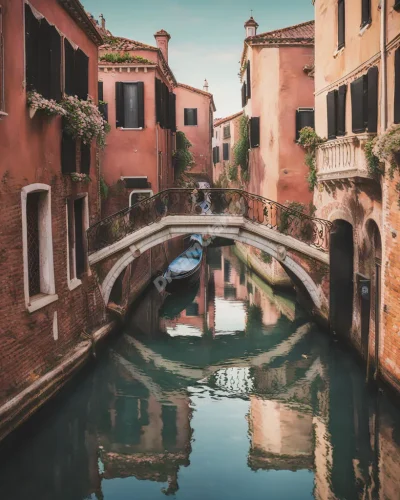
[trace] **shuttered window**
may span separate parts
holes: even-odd
[[[367,114],[368,104],[368,80],[367,75],[363,75],[363,76],[359,78],[351,83],[351,90],[352,112],[352,131],[355,133],[359,133],[364,132],[368,124],[368,118]]]
[[[81,143],[81,162],[80,169],[81,173],[90,174],[91,153],[91,146],[83,143]]]
[[[155,81],[155,90],[156,110],[156,122],[160,124],[161,126],[162,118],[162,81],[156,78]]]
[[[400,47],[395,52],[395,82],[394,103],[394,123],[400,123]],[[399,5],[400,7],[400,2]]]
[[[65,68],[64,72],[65,76],[64,85],[64,90],[67,95],[76,95],[81,99],[86,100],[88,96],[88,91],[89,63],[89,59],[85,53],[80,49],[75,50],[67,39],[64,39],[64,62]]]
[[[59,100],[61,99],[61,37],[56,28],[48,23],[45,18],[37,19],[33,13],[29,5],[25,3],[25,38],[26,60],[26,82],[28,90],[35,90],[45,98]]]
[[[253,148],[259,147],[260,143],[260,118],[258,117],[252,117],[250,120],[250,147]]]
[[[2,19],[2,8],[0,5],[0,111],[5,111],[5,92],[4,83],[5,79],[4,72],[4,44]]]
[[[338,49],[344,48],[345,44],[345,0],[338,0]]]
[[[368,94],[367,123],[367,128],[369,133],[377,133],[378,109],[378,68],[375,66],[369,69],[367,76],[368,86],[367,90]]]
[[[346,133],[346,105],[347,85],[343,85],[339,87],[337,101],[337,136],[344,136]]]
[[[98,107],[101,114],[104,120],[108,122],[108,103],[105,103],[104,100],[103,81],[99,81],[98,84],[98,98],[99,102]]]
[[[216,145],[213,149],[213,163],[215,164],[219,163],[220,159],[219,158],[219,147],[217,146]]]
[[[144,82],[127,83],[121,82],[116,82],[116,126],[120,128],[133,129],[144,128]]]
[[[248,61],[247,66],[247,71],[246,69],[247,74],[246,89],[246,96],[247,98],[251,98],[251,76],[250,61]]]
[[[306,127],[310,127],[314,129],[314,108],[300,108],[296,110],[296,140],[299,140],[300,132],[302,128]]]
[[[231,136],[230,129],[230,125],[228,125],[223,127],[223,138],[226,139],[230,138]]]
[[[247,103],[247,95],[246,82],[244,82],[242,86],[241,93],[242,103],[242,107],[245,107]]]
[[[371,18],[371,0],[361,0],[362,4],[362,13],[361,28],[362,28],[371,23],[372,19]]]
[[[170,120],[169,127],[172,132],[176,132],[176,96],[172,91],[169,95],[170,103],[169,109],[170,115]]]
[[[194,126],[198,124],[197,117],[197,108],[185,108],[184,111],[184,125],[187,126]]]
[[[229,150],[230,146],[229,143],[223,143],[223,159],[224,161],[228,161],[229,159]]]
[[[160,80],[156,78],[155,81],[155,89],[156,111],[156,120],[163,129],[167,128],[174,131],[176,130],[176,96],[169,92],[169,88],[165,83]]]
[[[64,125],[63,128],[61,143],[61,161],[62,173],[65,174],[76,172],[76,140],[74,139],[64,131]]]
[[[332,139],[336,138],[337,134],[337,116],[336,112],[337,108],[337,101],[338,91],[334,90],[327,94],[327,113],[328,135],[328,139]]]

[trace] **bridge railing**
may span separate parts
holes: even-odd
[[[329,247],[329,237],[332,224],[328,221],[312,217],[271,200],[236,189],[216,189],[198,190],[179,188],[173,188],[161,192],[134,205],[107,217],[89,228],[87,233],[89,255],[123,239],[126,236],[142,228],[158,222],[164,217],[174,215],[199,215],[203,214],[211,221],[212,215],[225,216],[240,215],[251,222],[263,225],[280,233],[291,236],[315,248],[327,252]]]

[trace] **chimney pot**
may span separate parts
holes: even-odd
[[[169,41],[171,37],[168,32],[162,29],[154,34],[154,36],[156,40],[157,46],[161,51],[163,55],[167,62],[168,62],[168,47]]]
[[[101,25],[102,29],[105,29],[106,25],[106,21],[103,15],[104,14],[100,14]]]

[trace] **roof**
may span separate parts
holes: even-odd
[[[156,47],[137,41],[121,37],[116,37],[111,35],[104,37],[104,44],[100,46],[100,50],[106,50],[114,52],[128,51],[137,50],[145,50],[156,51],[160,50]]]
[[[254,45],[268,47],[274,47],[287,45],[290,46],[310,46],[314,45],[315,29],[315,22],[313,20],[307,22],[268,32],[260,33],[254,36],[248,37],[245,41],[241,61],[241,71],[243,71],[243,67],[247,53],[248,47]]]
[[[207,97],[211,98],[211,100],[213,107],[214,111],[216,111],[215,102],[214,104],[213,94],[197,88],[185,84],[179,83],[178,82],[178,87],[184,88],[190,91],[207,96]]]
[[[232,120],[242,115],[243,113],[243,111],[241,111],[237,113],[224,118],[220,118],[214,121],[214,127],[217,127],[224,123]]]
[[[99,46],[103,43],[102,36],[96,28],[79,0],[57,0],[62,6],[77,23],[95,44]]]
[[[252,15],[246,22],[244,25],[244,27],[253,26],[257,28],[259,26],[257,22],[254,19]]]

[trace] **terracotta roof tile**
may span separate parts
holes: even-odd
[[[249,38],[249,42],[268,41],[278,40],[284,42],[286,40],[314,40],[314,36],[315,32],[314,27],[314,21],[309,21],[304,23],[268,32],[258,34],[254,36]]]
[[[105,50],[115,52],[127,51],[138,50],[145,50],[158,51],[158,48],[150,45],[145,44],[141,42],[121,37],[109,36],[104,37],[105,43],[98,49]]]
[[[224,118],[221,118],[214,120],[214,127],[217,127],[224,123],[232,120],[242,115],[243,113],[243,111],[241,111],[237,113]]]
[[[97,45],[99,46],[103,41],[102,37],[100,33],[93,24],[91,17],[89,17],[82,4],[79,0],[58,0],[63,7],[69,14]]]

